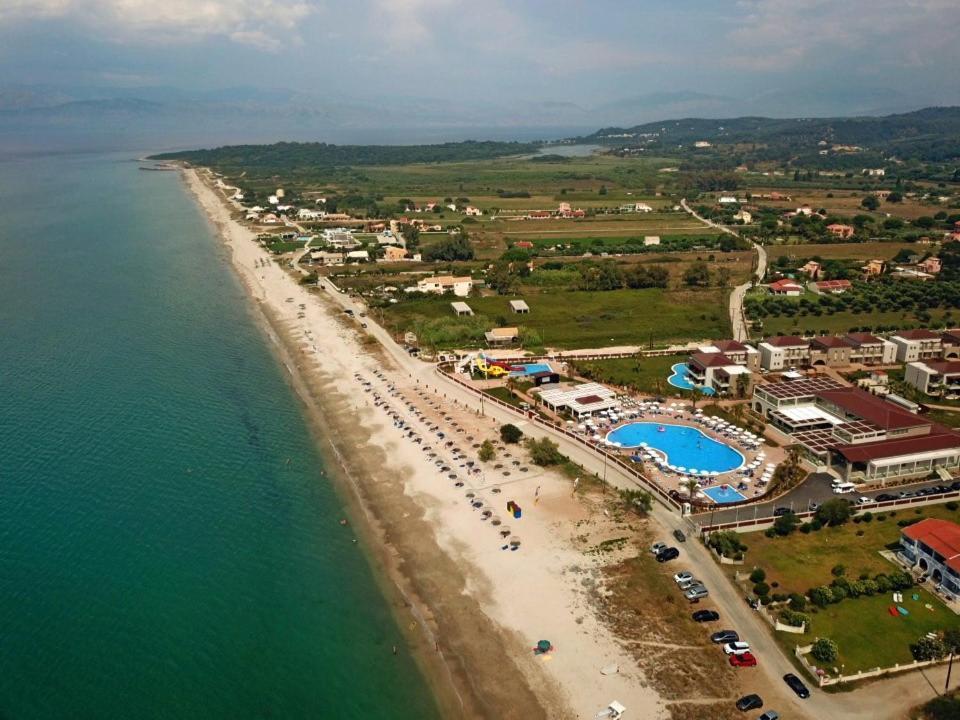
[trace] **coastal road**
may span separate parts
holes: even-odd
[[[743,302],[746,293],[752,285],[754,280],[761,282],[765,275],[767,264],[767,255],[765,249],[758,243],[748,240],[756,251],[758,256],[757,266],[752,279],[744,284],[735,287],[731,292],[729,303],[729,313],[733,339],[740,341],[748,340],[749,336],[743,312]],[[699,215],[689,206],[684,197],[680,203],[683,209],[692,216],[707,225],[738,238],[742,238],[737,232],[726,226],[718,224]]]

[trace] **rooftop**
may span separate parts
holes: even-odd
[[[921,364],[923,364],[940,374],[956,374],[960,373],[960,361],[927,361]]]
[[[706,353],[700,352],[692,355],[690,361],[701,368],[732,366],[737,364],[730,358],[722,353]]]
[[[902,529],[902,534],[912,540],[922,542],[944,558],[948,566],[955,570],[960,570],[960,564],[957,557],[960,553],[960,525],[946,520],[932,518],[928,518]]]
[[[795,347],[799,346],[806,347],[810,344],[808,341],[798,336],[774,336],[766,339],[764,342],[769,345],[775,347]]]
[[[896,337],[909,340],[930,340],[939,339],[940,335],[932,331],[925,329],[915,329],[911,330],[904,330],[898,331],[891,336]]]
[[[842,387],[842,388],[817,392],[818,397],[840,408],[849,414],[887,430],[901,429],[926,425],[931,425],[930,421],[926,420],[875,395],[857,388]]]
[[[727,353],[732,352],[740,352],[749,351],[751,348],[744,344],[736,340],[731,339],[714,342],[714,346],[721,352]]]
[[[813,396],[820,392],[845,388],[840,382],[828,377],[817,377],[762,385],[757,388],[772,397],[779,399],[787,399],[808,396]]]
[[[859,347],[863,345],[874,344],[882,344],[883,341],[879,338],[869,333],[863,332],[852,332],[854,333],[849,333],[844,337],[855,347]]]
[[[843,338],[826,335],[814,338],[811,342],[811,346],[816,346],[824,349],[850,347],[849,343]]]
[[[960,434],[944,430],[924,436],[882,440],[875,442],[836,446],[836,450],[851,462],[866,462],[917,454],[924,453],[936,453],[936,451],[953,451],[960,447]]]

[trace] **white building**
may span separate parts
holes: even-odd
[[[328,228],[323,231],[322,237],[324,243],[337,247],[346,248],[353,248],[357,247],[361,244],[355,237],[352,231],[345,228]]]
[[[595,383],[585,383],[574,387],[549,389],[539,393],[543,403],[556,412],[565,411],[578,418],[589,416],[596,412],[618,408],[620,403],[616,400],[616,393],[605,386]]]
[[[960,361],[917,361],[906,363],[904,381],[928,395],[952,400],[960,397]]]
[[[297,214],[298,219],[303,220],[317,220],[322,219],[325,214],[324,212],[315,210],[307,209],[300,209]]]
[[[888,338],[897,346],[896,361],[903,363],[913,362],[919,360],[931,360],[939,358],[942,353],[942,340],[939,334],[924,329],[900,330]]]
[[[726,196],[720,196],[718,200],[718,204],[736,204],[739,202],[735,196]]]
[[[407,288],[408,292],[417,292],[439,294],[444,294],[450,291],[455,295],[459,297],[468,297],[473,287],[473,281],[471,277],[467,276],[454,276],[446,275],[444,276],[434,276],[422,279],[418,281],[415,287]]]
[[[661,242],[660,236],[644,236],[644,246],[659,246]]]
[[[467,206],[464,211],[467,216],[478,217],[483,215],[483,211],[476,207],[472,206]]]
[[[776,336],[758,344],[760,355],[760,365],[764,370],[777,371],[793,367],[798,367],[808,364],[810,355],[810,346],[808,341],[797,336]]]
[[[357,250],[346,253],[347,260],[351,260],[357,262],[367,262],[371,259],[368,251],[364,250]]]

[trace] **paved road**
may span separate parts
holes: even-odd
[[[734,288],[731,292],[729,303],[729,312],[733,338],[739,341],[746,341],[749,336],[743,312],[743,301],[746,293],[752,285],[752,280]],[[684,210],[695,218],[709,226],[736,237],[741,237],[737,232],[726,226],[714,222],[699,215],[689,206],[685,198],[680,203]],[[752,244],[758,255],[758,262],[754,277],[758,282],[762,281],[765,275],[767,262],[767,255],[764,248],[751,240],[747,240]]]
[[[874,498],[882,493],[896,495],[903,490],[914,491],[927,487],[951,484],[939,479],[919,482],[890,489],[880,489],[839,496],[832,492],[833,476],[826,473],[814,473],[801,485],[778,499],[754,504],[746,507],[715,511],[696,515],[695,522],[699,525],[743,520],[768,518],[773,516],[773,511],[777,508],[789,508],[796,512],[803,512],[813,508],[812,503],[821,504],[827,500],[839,497],[854,499],[863,496]]]

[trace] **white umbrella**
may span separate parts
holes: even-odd
[[[694,475],[698,473],[700,471],[699,470],[695,468],[691,468],[688,470],[689,474]]]
[[[720,475],[720,472],[718,471],[710,471],[709,473],[711,477],[716,477]]]
[[[679,466],[675,469],[679,472],[682,473],[686,473],[686,468],[682,466]]]

